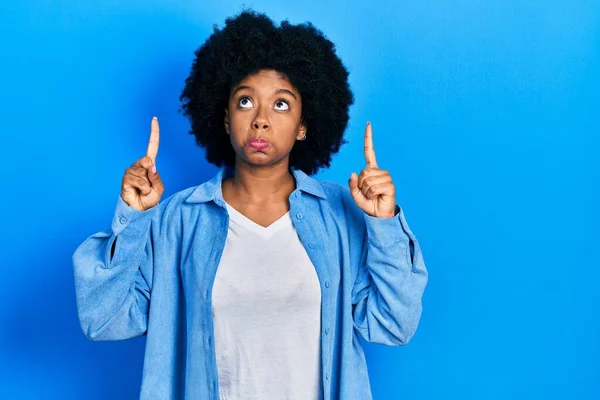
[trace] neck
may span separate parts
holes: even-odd
[[[267,166],[257,166],[246,163],[237,159],[234,170],[234,175],[229,179],[231,187],[237,196],[247,199],[252,202],[261,202],[276,201],[283,198],[287,199],[292,191],[295,189],[295,181],[293,176],[289,170],[289,162]]]

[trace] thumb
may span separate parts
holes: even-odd
[[[162,183],[160,177],[156,168],[156,165],[153,165],[153,166],[149,168],[148,175],[148,177],[153,186],[155,186],[155,184],[159,184],[160,185]]]
[[[349,180],[348,183],[350,191],[353,195],[357,192],[355,191],[359,191],[358,184],[358,179],[357,175],[353,172],[352,172]]]

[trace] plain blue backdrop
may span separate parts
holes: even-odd
[[[596,1],[452,1],[428,0],[419,2],[389,1],[366,3],[253,1],[244,4],[279,21],[286,18],[294,23],[311,21],[333,41],[348,70],[356,99],[347,133],[348,143],[318,178],[346,183],[350,174],[364,167],[362,142],[365,122],[372,121],[378,164],[390,172],[397,188],[397,199],[421,245],[430,274],[421,323],[414,339],[405,347],[390,347],[365,343],[374,399],[600,399],[599,188],[600,3]],[[90,234],[109,228],[125,168],[145,153],[151,117],[157,114],[162,129],[157,165],[169,194],[206,181],[216,172],[188,132],[189,124],[178,112],[178,98],[196,49],[225,18],[241,11],[243,2],[158,1],[19,1],[0,4],[0,179],[2,222],[0,233],[0,399],[135,399],[139,392],[145,338],[116,342],[88,342],[77,321],[71,256],[76,247]]]

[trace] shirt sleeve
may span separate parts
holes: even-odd
[[[80,244],[72,255],[78,316],[82,330],[90,340],[118,340],[140,336],[146,333],[154,260],[155,239],[159,231],[157,222],[160,204],[145,211],[140,211],[128,205],[119,196],[110,229],[92,234]],[[114,255],[110,254],[114,243]]]
[[[361,240],[362,246],[360,259],[352,293],[353,317],[355,328],[366,341],[393,346],[407,344],[415,333],[422,313],[422,297],[428,279],[428,275],[419,243],[409,227],[402,208],[396,206],[397,215],[390,218],[379,218],[370,216],[363,212],[364,224]]]

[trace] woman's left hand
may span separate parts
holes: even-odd
[[[391,176],[388,171],[380,169],[377,164],[373,144],[371,123],[369,121],[366,127],[364,141],[364,151],[366,163],[366,168],[363,169],[358,177],[352,172],[349,182],[349,188],[352,196],[358,207],[371,216],[383,218],[392,218],[395,214],[395,188]]]

